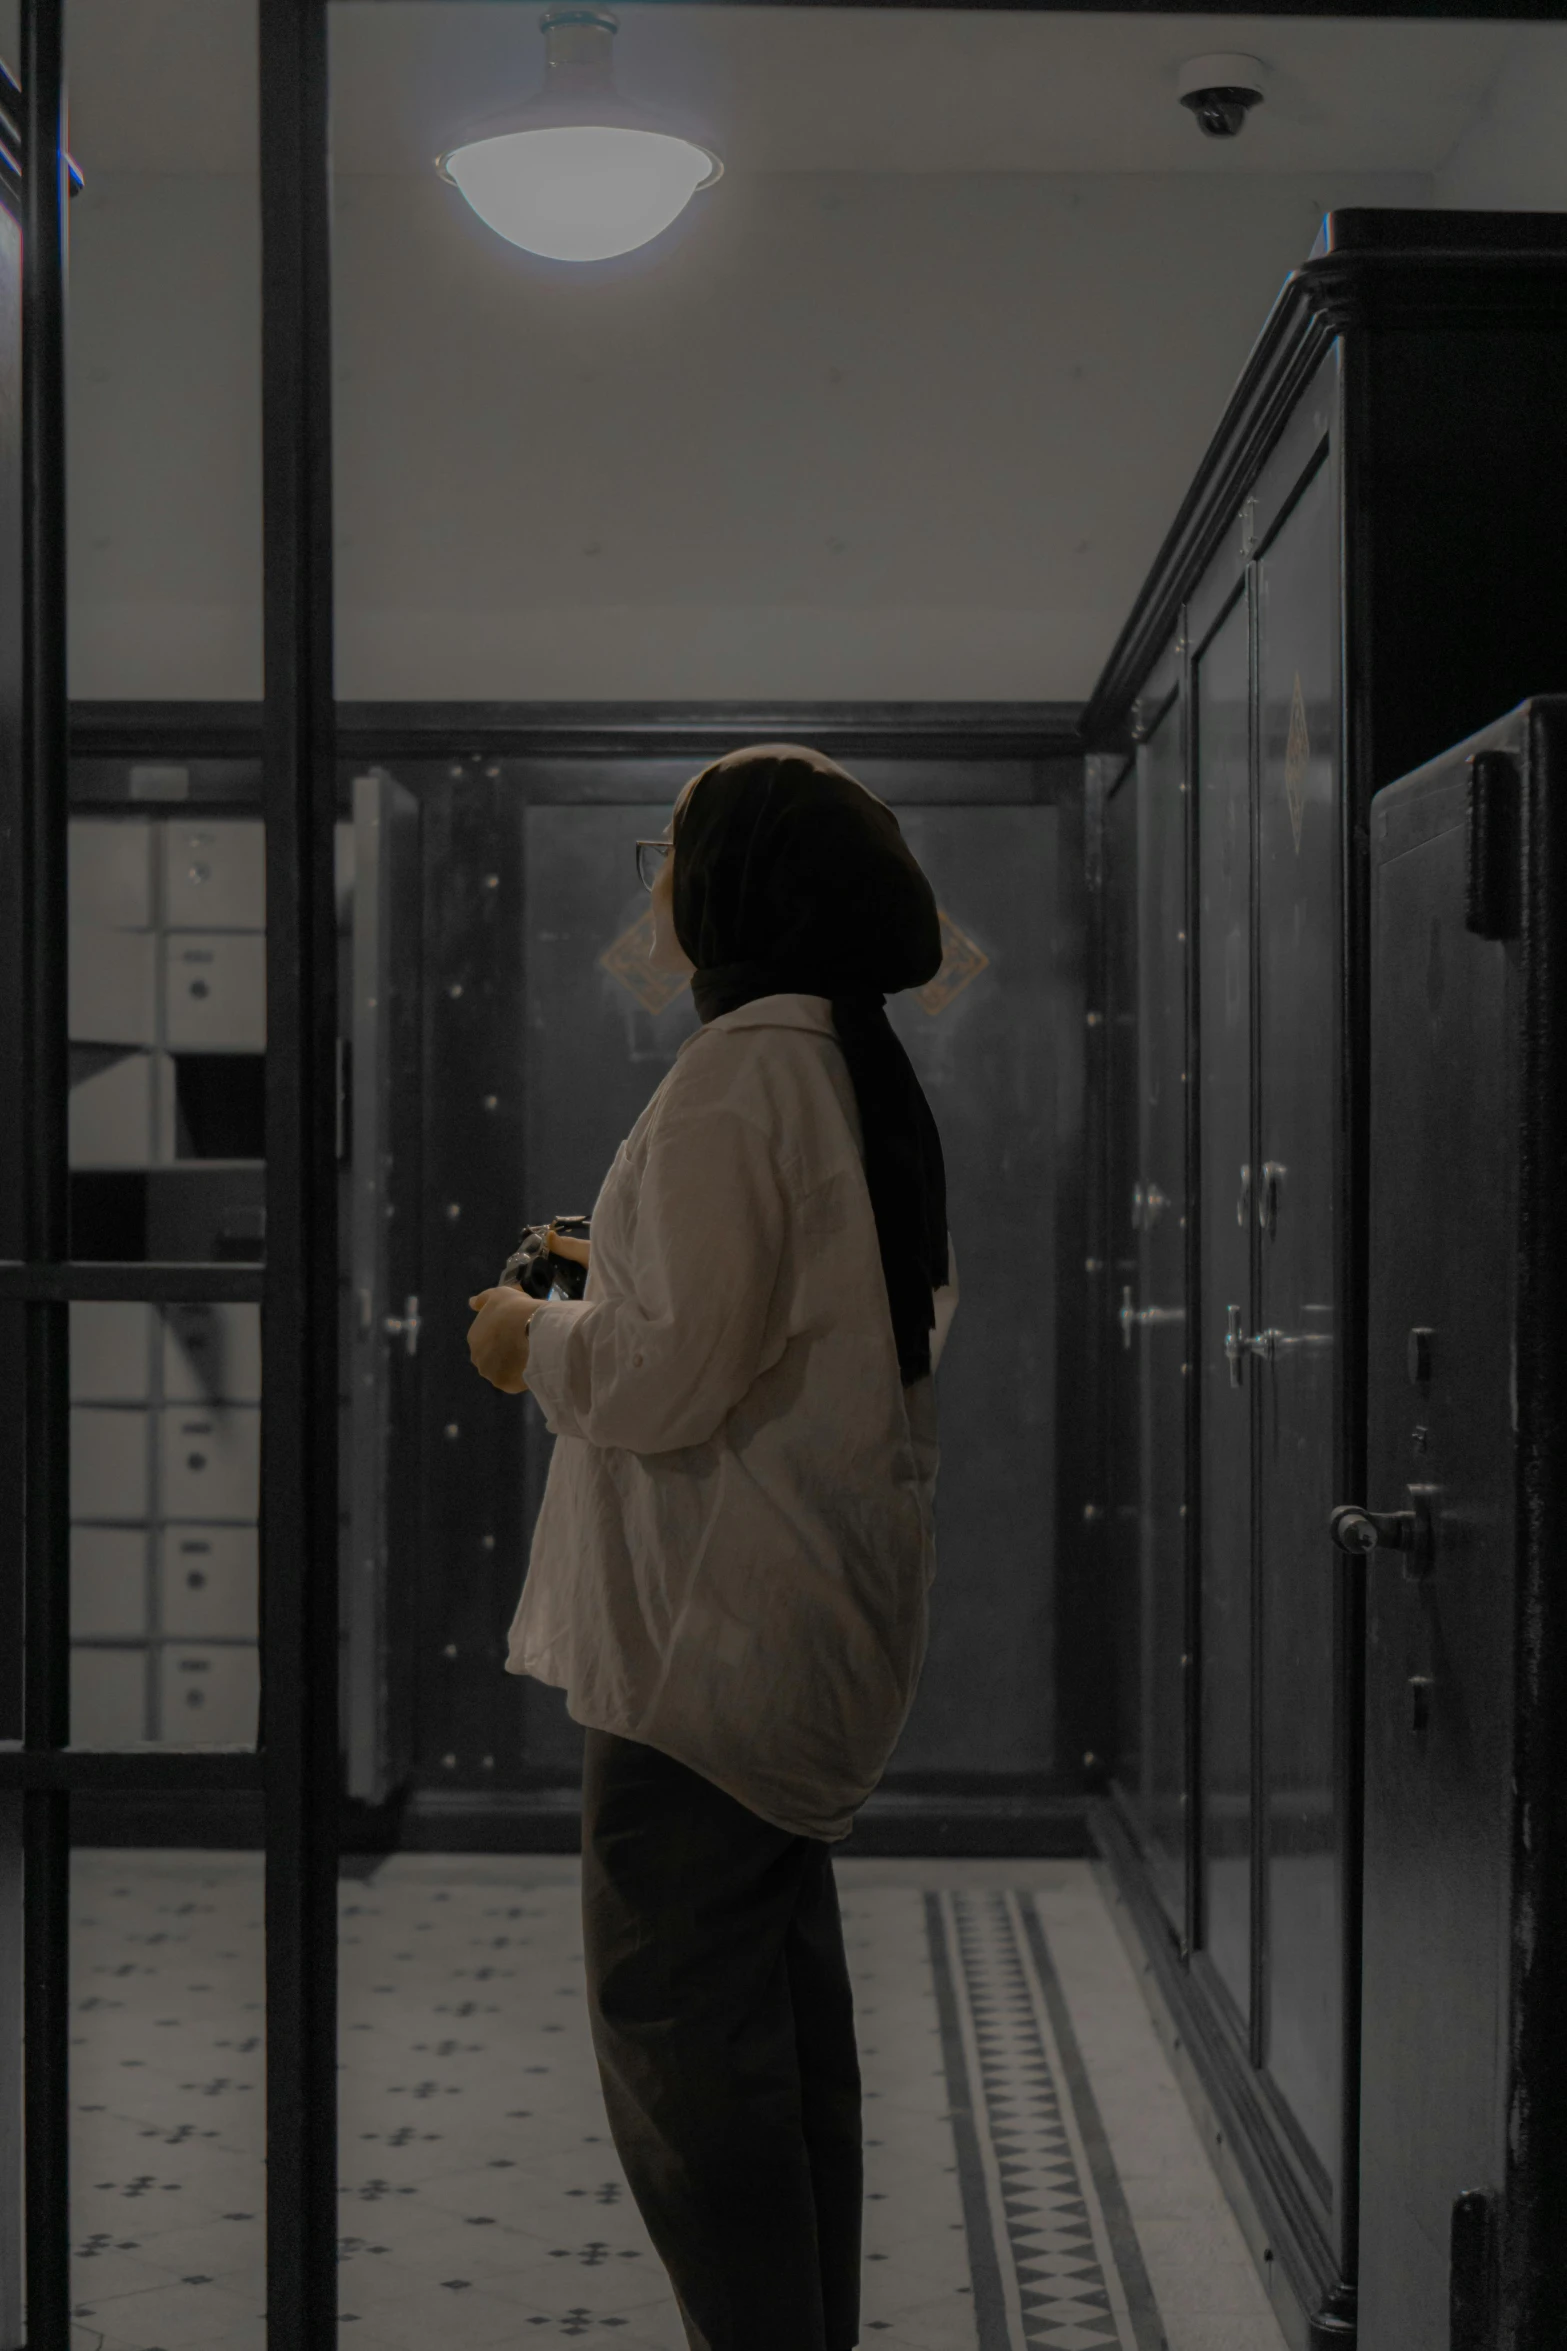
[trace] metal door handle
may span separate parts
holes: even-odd
[[[405,1301],[403,1316],[388,1314],[383,1318],[383,1328],[389,1336],[403,1335],[406,1356],[416,1356],[418,1336],[421,1326],[418,1295],[410,1295]]]
[[[1244,1334],[1242,1326],[1243,1320],[1241,1308],[1231,1303],[1226,1310],[1226,1329],[1223,1340],[1223,1350],[1228,1364],[1231,1386],[1237,1388],[1242,1385],[1243,1356],[1250,1351],[1271,1361],[1280,1345],[1286,1343],[1285,1334],[1272,1328],[1255,1334]]]
[[[1248,1164],[1241,1167],[1241,1190],[1237,1203],[1236,1211],[1237,1225],[1242,1228],[1245,1226],[1251,1186],[1251,1170]]]
[[[1138,1309],[1132,1305],[1132,1293],[1129,1285],[1123,1285],[1121,1305],[1116,1316],[1122,1331],[1123,1347],[1130,1349],[1132,1326],[1150,1327],[1173,1323],[1185,1323],[1185,1310],[1155,1306]]]
[[[1434,1563],[1434,1499],[1439,1489],[1428,1485],[1410,1485],[1406,1488],[1412,1507],[1406,1511],[1378,1513],[1359,1505],[1339,1505],[1330,1514],[1329,1529],[1333,1542],[1345,1552],[1363,1559],[1379,1548],[1407,1553],[1406,1574],[1414,1578],[1429,1574]]]
[[[1272,1235],[1276,1228],[1280,1183],[1287,1171],[1283,1164],[1269,1160],[1263,1163],[1263,1182],[1258,1204],[1259,1221],[1265,1233]]]

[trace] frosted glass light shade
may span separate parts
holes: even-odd
[[[654,238],[678,216],[698,187],[717,175],[713,156],[689,141],[662,132],[611,125],[578,124],[528,128],[471,142],[443,157],[443,169],[479,217],[507,241],[547,258],[579,262],[601,259],[636,249]]]

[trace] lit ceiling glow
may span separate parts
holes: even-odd
[[[716,154],[659,114],[623,101],[613,82],[610,49],[618,19],[601,7],[560,7],[542,16],[547,62],[545,88],[532,99],[480,125],[438,159],[437,168],[497,235],[537,255],[570,262],[594,261],[635,250],[674,222],[698,189],[714,184],[724,169]]]

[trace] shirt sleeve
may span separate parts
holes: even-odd
[[[958,1303],[958,1272],[949,1230],[948,1237],[948,1281],[933,1293],[934,1319],[930,1351],[932,1373],[938,1366]]]
[[[667,1113],[651,1134],[637,1198],[629,1287],[621,1295],[543,1305],[530,1320],[527,1380],[553,1433],[576,1436],[596,1445],[652,1454],[706,1442],[757,1378],[787,1227],[787,1201],[767,1133],[725,1106]]]

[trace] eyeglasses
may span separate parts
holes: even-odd
[[[667,856],[673,845],[671,840],[665,838],[652,840],[637,840],[635,850],[638,877],[645,889],[652,890],[663,856]]]

